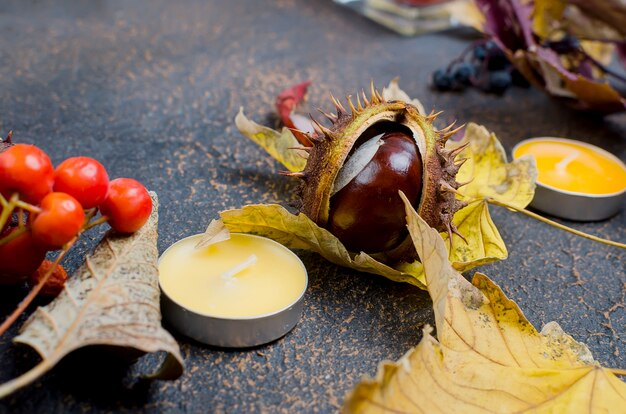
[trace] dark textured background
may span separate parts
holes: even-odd
[[[456,56],[469,41],[457,32],[404,39],[325,0],[95,1],[4,1],[0,2],[0,133],[14,129],[16,141],[36,143],[48,151],[56,164],[68,156],[85,155],[100,159],[113,176],[135,177],[159,193],[161,202],[160,251],[182,237],[201,232],[219,210],[259,202],[290,202],[295,183],[275,173],[281,167],[236,132],[232,120],[241,105],[254,120],[266,122],[271,114],[274,96],[287,85],[309,78],[315,82],[310,94],[310,104],[330,109],[328,92],[342,96],[368,86],[372,78],[380,87],[399,74],[402,87],[429,107],[445,109],[445,120],[476,121],[496,132],[508,151],[521,138],[542,135],[564,136],[597,144],[626,160],[626,116],[616,115],[604,119],[569,111],[534,90],[512,89],[502,98],[470,91],[464,94],[437,94],[429,88],[429,74]],[[398,358],[419,340],[421,326],[434,321],[426,292],[331,265],[312,253],[298,252],[309,270],[310,280],[303,319],[296,329],[278,342],[249,351],[225,351],[207,348],[178,336],[188,370],[177,382],[133,383],[106,357],[73,356],[36,383],[0,402],[1,412],[163,411],[172,412],[334,412],[363,374],[373,375],[380,360]],[[586,342],[602,365],[626,368],[625,252],[577,238],[528,218],[492,207],[493,216],[511,252],[508,260],[482,268],[521,306],[536,327],[554,319],[578,340]],[[10,344],[16,328],[0,339],[0,380],[9,380],[37,362],[34,352]],[[597,223],[570,223],[578,229],[626,242],[626,210],[610,220]],[[67,267],[74,270],[102,232],[92,232],[71,255]],[[24,292],[4,291],[0,298],[0,312],[8,315]],[[159,357],[149,356],[140,363],[142,370],[155,367]]]

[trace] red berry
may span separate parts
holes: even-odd
[[[111,227],[118,232],[127,233],[131,233],[136,231],[144,225],[148,219],[152,211],[152,200],[146,188],[140,183],[135,180],[127,178],[118,178],[110,182],[107,198],[100,207],[102,215],[108,217],[108,221]]]
[[[0,153],[0,192],[6,198],[10,197],[13,193],[18,192],[24,200],[30,203],[37,204],[49,193],[52,191],[54,175],[54,170],[51,162],[48,156],[40,149],[32,145],[22,144],[17,144]]]
[[[68,277],[64,267],[57,263],[52,273],[38,294],[41,296],[56,297],[62,291]],[[48,260],[44,260],[36,271],[29,277],[29,284],[33,286],[37,285],[42,278],[48,273],[54,264],[54,263]]]
[[[64,161],[56,168],[54,176],[54,191],[67,193],[73,197],[86,209],[92,208],[97,206],[105,200],[108,188],[109,178],[105,168],[97,160],[87,157],[73,157]]]
[[[79,202],[71,196],[64,193],[54,192],[49,194],[42,200],[41,205],[42,212],[35,217],[32,223],[32,229],[33,235],[39,243],[52,249],[56,249],[60,248],[75,237],[81,229],[84,223],[85,218],[83,209]]]
[[[7,243],[0,246],[0,284],[5,285],[14,285],[22,282],[35,272],[45,258],[46,250],[35,242],[34,238],[31,232],[27,231]],[[14,227],[0,234],[0,240],[20,229]]]

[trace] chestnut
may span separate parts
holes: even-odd
[[[420,153],[413,137],[403,132],[386,132],[380,138],[379,146],[373,157],[356,176],[330,198],[330,207],[328,228],[346,247],[350,251],[363,251],[369,253],[387,251],[398,245],[406,238],[407,234],[404,205],[397,191],[402,190],[415,208],[419,203],[422,191],[423,166]]]

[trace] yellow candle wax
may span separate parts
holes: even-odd
[[[516,147],[513,155],[515,159],[525,155],[532,155],[536,160],[538,172],[538,182],[547,186],[566,191],[585,194],[604,195],[618,193],[626,189],[626,169],[623,164],[611,154],[597,147],[579,142],[570,140],[551,138],[539,138],[526,141]]]
[[[298,300],[306,288],[307,278],[305,269],[299,258],[287,248],[269,239],[245,234],[231,234],[231,239],[200,249],[194,248],[203,236],[197,235],[181,240],[170,247],[159,260],[160,285],[164,292],[169,298],[185,308],[200,314],[223,318],[251,318],[273,313],[289,306]]]

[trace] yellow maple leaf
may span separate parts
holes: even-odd
[[[459,233],[463,235],[464,241],[457,235],[453,234],[453,245],[449,252],[448,259],[458,271],[465,271],[481,265],[506,258],[508,254],[505,244],[490,216],[487,203],[483,200],[475,200],[454,215],[453,222],[457,227]],[[446,233],[440,234],[445,240],[450,236]]]
[[[529,412],[595,413],[616,411],[626,406],[626,384],[618,379],[611,370],[599,366],[593,359],[587,347],[563,332],[557,324],[552,321],[539,333],[524,316],[517,304],[506,297],[500,288],[485,275],[477,273],[471,284],[450,265],[443,239],[419,217],[406,200],[409,231],[424,266],[427,286],[433,302],[438,340],[431,336],[430,329],[425,329],[422,341],[396,363],[382,363],[376,378],[362,381],[347,399],[344,408],[345,413],[496,413]]]
[[[467,147],[460,153],[459,158],[468,158],[456,176],[457,181],[469,183],[460,188],[459,192],[464,196],[470,199],[493,199],[518,208],[525,208],[531,201],[534,196],[537,173],[535,162],[531,156],[524,156],[508,163],[506,153],[494,133],[490,133],[484,126],[469,123],[466,128],[464,139],[459,143],[451,142],[452,147],[469,143]]]

